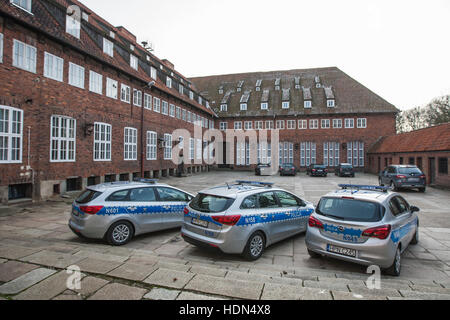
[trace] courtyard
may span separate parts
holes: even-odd
[[[139,236],[123,247],[112,247],[101,241],[91,241],[79,239],[67,227],[72,201],[76,194],[53,198],[43,203],[26,203],[0,208],[0,299],[162,299],[166,300],[213,299],[321,299],[450,299],[450,192],[429,187],[425,194],[414,191],[401,191],[408,202],[420,208],[421,231],[419,244],[408,248],[402,257],[402,275],[397,278],[382,275],[381,289],[369,289],[367,285],[368,275],[365,267],[326,258],[310,259],[304,241],[304,233],[269,247],[259,261],[249,262],[238,256],[196,248],[182,240],[179,229],[165,231]],[[375,175],[357,174],[356,178],[339,178],[331,174],[327,178],[309,177],[302,173],[294,177],[256,177],[250,171],[213,171],[180,178],[165,178],[159,181],[182,189],[194,194],[207,187],[240,179],[272,182],[316,204],[322,195],[337,188],[338,183],[377,184],[379,179]],[[80,267],[82,280],[80,288],[68,289],[67,280],[70,276],[66,269],[71,266]]]

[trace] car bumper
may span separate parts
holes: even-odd
[[[323,236],[317,228],[308,228],[305,241],[308,249],[319,254],[341,260],[355,263],[363,265],[376,265],[382,268],[387,268],[392,265],[396,251],[396,247],[389,238],[383,240],[371,238],[364,243],[350,243],[336,240]],[[330,245],[356,250],[356,257],[347,256],[327,251],[327,246]]]
[[[423,182],[407,182],[397,181],[396,184],[397,187],[400,188],[422,188],[426,187],[426,184]]]
[[[71,217],[68,224],[69,227],[75,234],[80,235],[87,238],[98,239],[102,239],[106,233],[108,227],[103,225],[99,226],[95,226],[94,224],[90,223],[86,223],[86,221],[80,220],[78,220],[73,217]]]

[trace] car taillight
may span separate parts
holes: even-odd
[[[368,229],[364,231],[363,231],[362,235],[368,237],[376,238],[384,240],[385,239],[388,237],[391,231],[391,225],[385,225],[383,226],[377,227]]]
[[[404,175],[396,175],[396,178],[399,179],[406,179],[406,176]]]
[[[325,228],[324,227],[322,222],[312,216],[310,216],[309,220],[308,224],[309,222],[309,227],[315,227],[321,229]]]
[[[184,214],[187,215],[189,214],[189,211],[186,206],[184,209]]]
[[[425,175],[421,175],[419,178],[425,179],[427,177]]]
[[[315,172],[316,170],[317,169],[312,169],[312,172]]]
[[[99,211],[103,209],[104,206],[80,206],[80,210],[85,213],[90,215],[94,215],[98,213]]]
[[[229,216],[212,216],[212,219],[217,222],[221,224],[232,226],[236,224],[237,224],[241,217],[241,215],[233,215]]]

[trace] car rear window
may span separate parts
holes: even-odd
[[[312,167],[317,168],[319,168],[322,169],[327,167],[324,165],[315,165]]]
[[[341,165],[342,168],[348,169],[352,169],[354,167],[351,165]]]
[[[222,212],[228,209],[233,203],[235,199],[224,197],[213,195],[204,194],[200,193],[191,201],[189,205],[192,209],[203,212],[210,213],[215,213]]]
[[[87,190],[83,191],[75,201],[78,203],[83,204],[90,202],[95,199],[102,194],[102,192],[94,191],[95,190],[85,189]]]
[[[417,168],[413,167],[409,168],[399,168],[399,173],[402,174],[422,174],[421,170]]]
[[[322,198],[316,210],[318,214],[329,217],[347,221],[368,222],[376,222],[380,221],[383,215],[382,208],[379,204],[372,202],[360,200],[336,198]]]

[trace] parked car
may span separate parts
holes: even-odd
[[[185,209],[185,217],[181,232],[185,241],[200,247],[218,248],[225,253],[234,254],[241,254],[249,260],[255,260],[261,257],[266,247],[301,232],[306,230],[309,216],[315,211],[312,203],[308,202],[293,194],[280,188],[275,188],[272,184],[268,183],[245,181],[238,181],[234,184],[215,187],[201,191],[189,204]]]
[[[328,194],[321,198],[315,212],[310,216],[306,237],[307,250],[311,257],[316,258],[322,256],[327,256],[364,265],[377,265],[391,275],[398,276],[401,270],[401,253],[405,251],[409,244],[417,244],[419,240],[419,219],[417,215],[419,208],[410,205],[400,194],[393,192],[388,187],[345,185],[339,185],[342,189]]]
[[[270,163],[266,164],[260,163],[256,166],[255,171],[255,175],[259,176],[261,175],[265,175],[269,173],[264,173],[270,171],[271,167],[271,165]]]
[[[354,168],[352,164],[344,163],[340,163],[335,169],[335,175],[341,177],[346,176],[355,177],[355,172]]]
[[[286,164],[281,164],[279,168],[279,172],[281,176],[290,175],[296,176],[297,172],[297,170],[295,166],[291,163],[284,163]]]
[[[165,184],[159,184],[156,180],[140,179],[139,182],[113,182],[88,187],[73,203],[71,216],[69,222],[70,229],[77,235],[84,238],[105,239],[112,245],[120,246],[129,242],[133,236],[145,233],[178,227],[183,223],[183,211],[186,205],[195,196],[184,191]]]
[[[326,166],[325,165],[317,164],[311,164],[311,165],[307,167],[307,175],[314,176],[320,176],[327,177],[328,173],[328,170]]]
[[[412,165],[389,165],[385,170],[380,173],[379,178],[379,186],[389,186],[395,191],[408,188],[408,189],[417,188],[421,192],[426,192],[426,177],[424,173],[416,166]]]

